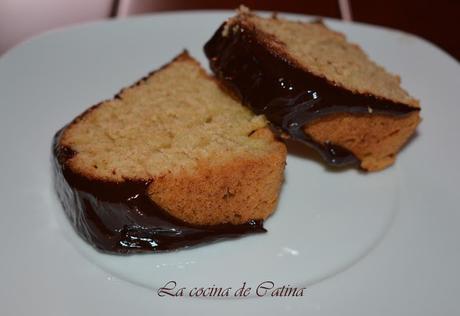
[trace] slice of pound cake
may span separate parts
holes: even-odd
[[[286,155],[285,145],[276,139],[267,126],[264,117],[255,115],[220,89],[217,83],[207,75],[197,62],[184,52],[170,63],[128,88],[124,89],[113,99],[91,107],[56,134],[53,147],[54,153],[55,184],[61,201],[68,216],[80,235],[98,249],[109,252],[124,253],[169,250],[223,238],[234,237],[247,233],[264,231],[261,223],[274,211],[282,181]]]
[[[205,52],[216,75],[230,91],[239,98],[257,114],[263,114],[285,135],[314,147],[331,165],[343,165],[358,163],[363,169],[371,171],[383,169],[394,162],[396,154],[414,132],[419,122],[419,103],[400,87],[400,78],[387,72],[369,59],[359,46],[347,42],[344,35],[333,31],[320,22],[307,23],[284,20],[276,17],[264,18],[256,16],[243,7],[237,15],[224,23],[205,46]]]

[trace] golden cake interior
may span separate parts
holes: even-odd
[[[284,144],[278,141],[267,127],[263,116],[256,116],[221,90],[213,79],[209,77],[194,59],[184,52],[171,63],[129,88],[122,90],[118,97],[95,106],[73,121],[65,130],[59,144],[71,148],[77,154],[66,163],[72,170],[88,178],[115,182],[132,181],[151,181],[147,191],[153,201],[172,215],[188,223],[203,225],[227,223],[238,224],[253,219],[264,219],[274,210],[282,180],[286,151]]]
[[[241,26],[255,31],[259,40],[270,50],[300,68],[315,75],[325,78],[333,84],[342,87],[355,93],[371,95],[413,107],[415,111],[403,117],[370,113],[365,115],[335,114],[328,117],[319,119],[304,127],[304,131],[318,143],[325,143],[330,142],[348,149],[361,161],[361,167],[366,170],[373,171],[382,169],[390,165],[394,162],[396,154],[413,134],[420,121],[418,100],[411,97],[400,85],[400,77],[392,74],[368,58],[366,54],[358,45],[348,42],[344,35],[331,30],[322,23],[309,23],[282,19],[275,17],[263,18],[251,13],[248,9],[241,7],[238,15],[228,21],[225,32],[236,31],[235,27]]]

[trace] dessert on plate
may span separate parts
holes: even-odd
[[[262,222],[274,211],[283,177],[286,155],[286,146],[275,137],[263,116],[254,114],[220,89],[215,80],[206,74],[196,61],[185,52],[169,63],[131,86],[120,91],[114,98],[91,107],[56,134],[53,144],[55,183],[58,195],[69,218],[79,234],[99,250],[115,253],[127,253],[176,249],[224,238],[236,237],[248,233],[264,231]]]
[[[330,164],[340,166],[354,163],[369,171],[380,170],[392,164],[397,153],[414,132],[420,120],[418,101],[401,88],[399,77],[392,75],[369,59],[359,46],[347,42],[345,36],[329,29],[322,22],[307,23],[284,20],[276,17],[262,18],[241,7],[237,15],[225,22],[205,45],[205,51],[216,78],[210,77],[186,51],[167,64],[129,87],[121,90],[113,99],[101,102],[85,111],[55,135],[53,149],[55,185],[61,202],[76,231],[98,250],[114,253],[127,253],[172,250],[221,239],[237,237],[249,233],[264,232],[263,222],[275,209],[283,178],[287,148],[276,135],[295,139],[316,149]]]
[[[307,23],[287,20],[275,17],[265,18],[256,15],[242,6],[237,15],[225,21],[206,44],[204,49],[216,76],[229,91],[257,114],[263,114],[282,134],[313,147],[332,165],[358,164],[364,170],[373,171],[382,169],[392,164],[398,152],[413,134],[420,121],[419,102],[408,94],[400,85],[400,78],[389,73],[370,59],[358,45],[348,42],[343,34],[331,30],[321,22]]]

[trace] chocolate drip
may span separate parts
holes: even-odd
[[[354,93],[330,82],[326,79],[312,74],[298,67],[284,57],[279,55],[273,50],[266,47],[257,37],[254,31],[239,25],[238,30],[230,31],[227,36],[223,36],[224,25],[222,25],[204,47],[204,51],[210,62],[211,69],[224,84],[229,89],[257,114],[264,114],[267,118],[279,131],[287,133],[291,137],[314,148],[332,165],[340,166],[359,163],[358,159],[347,149],[331,143],[317,143],[303,131],[304,126],[314,120],[328,115],[340,113],[348,113],[370,115],[370,113],[401,116],[418,109],[371,95]]]
[[[157,252],[185,248],[199,244],[220,240],[239,237],[244,234],[265,232],[262,221],[253,221],[240,225],[225,224],[208,226],[196,226],[185,223],[171,216],[147,197],[146,192],[149,182],[132,182],[114,183],[88,179],[74,172],[66,166],[66,161],[76,154],[70,149],[59,145],[60,131],[55,136],[53,142],[53,163],[55,186],[60,200],[68,217],[79,235],[96,248],[105,252],[123,254],[145,252]]]

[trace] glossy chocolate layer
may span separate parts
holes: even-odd
[[[295,140],[305,143],[319,151],[323,158],[332,165],[340,166],[359,163],[358,159],[350,152],[344,148],[330,143],[317,143],[303,132],[303,128],[306,124],[324,116],[340,113],[350,113],[363,115],[380,114],[399,116],[405,115],[417,109],[401,103],[397,103],[370,95],[357,94],[333,84],[326,79],[312,74],[301,69],[288,60],[269,49],[261,42],[253,30],[247,29],[241,26],[230,31],[227,36],[222,36],[223,24],[204,47],[205,53],[209,60],[211,68],[216,75],[224,84],[229,89],[257,114],[264,114],[267,118],[278,130],[286,133]]]
[[[104,252],[125,254],[132,253],[166,251],[193,246],[222,239],[235,238],[244,234],[265,232],[262,221],[252,221],[246,224],[238,225],[227,224],[208,226],[194,226],[180,221],[172,217],[147,197],[146,189],[150,182],[134,182],[114,183],[91,180],[75,173],[66,166],[66,161],[76,154],[68,148],[59,146],[60,131],[53,139],[53,163],[55,186],[60,200],[68,217],[79,235],[96,248]]]

